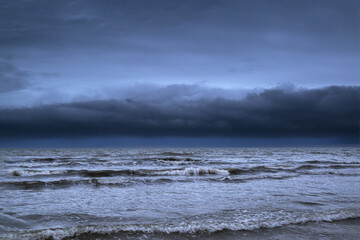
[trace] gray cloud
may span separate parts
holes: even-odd
[[[157,39],[154,33],[164,36],[178,38],[179,34],[196,29],[201,31],[197,34],[193,31],[191,35],[185,36],[178,40],[195,39],[205,33],[215,33],[226,30],[226,36],[220,40],[230,40],[229,36],[235,36],[244,32],[263,33],[263,38],[282,44],[294,36],[312,37],[321,41],[326,36],[327,40],[324,44],[331,44],[341,39],[352,42],[352,38],[343,38],[334,33],[340,32],[346,36],[356,36],[353,21],[357,19],[357,15],[348,13],[357,13],[357,1],[351,0],[337,1],[333,0],[301,1],[286,1],[282,0],[268,1],[264,0],[246,1],[236,1],[232,0],[220,1],[176,1],[172,0],[142,1],[117,0],[103,1],[92,0],[88,1],[68,1],[42,0],[34,1],[20,0],[15,2],[10,0],[1,0],[1,17],[2,37],[14,38],[30,43],[37,39],[42,43],[49,41],[55,41],[59,38],[88,38],[90,34],[108,32],[108,36],[101,35],[93,36],[89,41],[103,37],[131,35],[135,36],[151,34],[151,39]],[[208,47],[208,44],[218,39],[208,39],[201,47]],[[230,29],[242,30],[233,32],[236,35],[231,35]],[[19,44],[16,40],[8,44]],[[336,48],[342,48],[350,46],[334,46]],[[64,34],[70,32],[74,35]],[[242,37],[246,37],[245,33]]]
[[[0,59],[0,93],[3,93],[15,91],[22,89],[28,86],[28,78],[32,75],[27,71],[25,71],[18,68],[18,67],[11,63],[7,61],[1,61]]]
[[[212,86],[241,87],[275,86],[278,82],[291,81],[298,85],[315,87],[331,85],[355,85],[359,74],[358,65],[358,12],[359,4],[354,0],[334,1],[336,0],[294,1],[276,0],[272,1],[262,0],[248,1],[226,0],[191,1],[161,0],[148,1],[114,0],[105,1],[91,0],[66,1],[44,0],[33,1],[23,0],[14,1],[2,0],[0,6],[0,51],[14,56],[17,61],[23,61],[36,72],[59,72],[63,77],[57,87],[74,83],[90,84],[96,89],[100,84],[117,85],[125,85],[131,82],[141,82],[163,84],[185,83],[190,84],[200,81],[208,81]],[[44,87],[49,83],[43,81]]]
[[[195,137],[204,137],[208,136],[219,137],[291,137],[324,138],[330,137],[347,138],[357,138],[360,115],[360,87],[338,87],[334,86],[320,89],[308,89],[286,90],[280,88],[264,90],[257,93],[250,93],[242,99],[212,98],[207,98],[180,100],[174,100],[169,96],[160,97],[161,101],[134,99],[92,101],[38,106],[29,108],[7,109],[0,110],[0,130],[2,138],[72,137],[134,136],[147,137],[172,136]],[[184,87],[179,86],[178,92],[184,91]]]

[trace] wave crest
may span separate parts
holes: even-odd
[[[198,222],[186,222],[163,224],[122,224],[107,226],[94,226],[96,225],[81,226],[70,228],[61,228],[24,231],[8,233],[0,237],[3,237],[13,239],[54,239],[58,240],[71,237],[78,237],[85,234],[114,234],[122,232],[129,233],[164,233],[169,234],[174,233],[189,234],[205,232],[211,233],[226,230],[236,231],[243,230],[253,230],[261,228],[272,228],[286,225],[313,222],[319,222],[324,221],[328,222],[349,219],[360,218],[360,212],[355,210],[333,210],[319,213],[306,214],[299,216],[278,216],[276,219],[272,218],[262,218],[258,219],[254,218],[246,219],[237,219],[227,222],[216,221]]]
[[[157,173],[160,175],[174,175],[193,176],[212,175],[228,175],[230,174],[229,171],[223,169],[207,168],[186,168],[182,170],[172,170],[160,172]]]

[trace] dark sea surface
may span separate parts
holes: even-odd
[[[85,149],[0,149],[0,239],[220,239],[359,239],[360,233],[360,148],[179,148],[169,149],[163,148]]]

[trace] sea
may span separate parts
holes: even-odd
[[[360,147],[342,147],[298,148],[103,148],[65,149],[0,149],[0,239],[219,239],[360,239]]]

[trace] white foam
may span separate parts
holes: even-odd
[[[120,232],[132,232],[155,233],[185,233],[208,232],[213,232],[225,230],[230,230],[234,231],[243,230],[252,230],[260,228],[270,228],[279,227],[285,225],[312,222],[327,221],[342,220],[352,218],[360,218],[360,210],[335,210],[319,213],[306,214],[298,216],[286,215],[274,217],[271,213],[267,218],[263,215],[260,219],[255,217],[244,219],[235,219],[229,222],[223,222],[215,220],[204,222],[184,222],[168,224],[123,224],[108,226],[82,226],[71,228],[43,229],[41,230],[25,231],[9,233],[0,236],[1,237],[12,239],[46,239],[51,237],[54,239],[62,239],[66,237],[78,236],[85,233],[90,234],[94,233],[103,234],[114,234]]]
[[[98,181],[98,182],[102,184],[123,184],[132,182],[131,180],[127,179],[115,178],[117,179],[100,178],[96,180]]]
[[[17,175],[22,176],[30,176],[47,175],[56,175],[63,174],[67,172],[66,170],[12,170],[11,173],[12,175],[17,176]]]
[[[182,170],[174,170],[160,171],[155,174],[164,175],[170,175],[189,176],[209,175],[211,175],[209,174],[216,175],[228,175],[230,174],[227,170],[211,168],[186,168]]]

